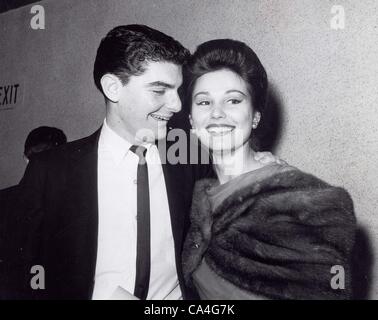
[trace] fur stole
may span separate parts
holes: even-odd
[[[205,179],[197,182],[194,191],[191,214],[191,226],[184,245],[183,258],[184,275],[188,285],[193,286],[192,275],[204,257],[211,270],[242,289],[273,299],[347,299],[351,296],[350,257],[354,242],[355,220],[352,200],[344,189],[332,186],[311,175],[290,166],[273,164],[242,175],[221,186],[215,179]],[[330,285],[335,274],[331,272],[332,266],[342,266],[345,273],[345,289],[335,289]]]

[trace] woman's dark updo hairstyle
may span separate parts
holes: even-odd
[[[236,73],[246,82],[252,101],[254,109],[261,112],[265,106],[267,89],[267,77],[266,72],[258,57],[252,49],[244,43],[239,41],[228,39],[219,39],[206,42],[198,46],[195,52],[187,62],[184,69],[186,98],[189,100],[191,106],[191,98],[196,80],[203,75],[207,73],[224,69],[228,69]]]
[[[196,50],[184,66],[183,73],[184,73],[183,98],[186,113],[190,113],[192,102],[192,96],[196,80],[205,74],[223,69],[227,69],[232,71],[239,75],[246,83],[252,102],[254,110],[263,113],[266,102],[268,84],[266,71],[254,51],[243,42],[230,39],[217,39],[205,42],[198,46]]]

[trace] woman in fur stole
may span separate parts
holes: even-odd
[[[261,119],[267,91],[267,78],[265,70],[255,53],[244,43],[228,39],[220,39],[206,42],[199,46],[184,70],[184,86],[190,111],[190,122],[202,145],[209,149],[217,178],[202,180],[197,183],[193,198],[191,217],[191,226],[184,245],[183,258],[184,275],[188,285],[197,289],[201,299],[349,299],[351,294],[350,262],[351,250],[354,242],[355,222],[352,199],[344,189],[336,187],[286,164],[272,163],[264,165],[256,159],[257,151],[253,146],[254,132]]]

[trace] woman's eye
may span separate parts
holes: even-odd
[[[208,101],[200,101],[195,104],[202,106],[208,105],[211,103]]]
[[[231,99],[227,101],[230,102],[232,104],[237,104],[241,103],[241,100],[237,99]]]

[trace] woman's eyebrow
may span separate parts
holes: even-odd
[[[195,97],[202,94],[205,95],[209,95],[209,92],[205,91],[201,91],[197,93],[193,96]]]
[[[238,93],[242,94],[244,96],[248,96],[243,92],[239,90],[233,89],[231,90],[226,91],[226,94],[231,93],[237,92]]]

